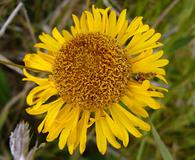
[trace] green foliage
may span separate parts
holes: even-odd
[[[152,128],[152,133],[158,148],[159,149],[164,160],[173,160],[173,159],[169,151],[162,140],[161,139],[158,133],[152,123],[151,121],[150,124]]]
[[[6,76],[2,69],[0,69],[0,105],[4,105],[9,99],[11,95],[11,89],[10,91],[9,81],[8,81]]]

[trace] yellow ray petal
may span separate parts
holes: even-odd
[[[26,99],[27,104],[30,105],[34,105],[34,98],[36,94],[41,92],[45,90],[49,87],[51,86],[49,84],[45,84],[45,85],[38,86],[32,89],[29,93]]]
[[[82,13],[80,20],[81,31],[84,33],[88,33],[89,28],[88,30],[87,20],[87,17],[85,13]]]
[[[123,137],[118,126],[114,120],[105,112],[104,113],[106,116],[106,120],[109,127],[114,135],[121,140],[123,140]]]
[[[141,116],[145,118],[149,116],[146,110],[143,108],[143,104],[142,103],[141,105],[139,101],[135,101],[135,99],[130,99],[129,97],[125,96],[120,100],[131,110],[131,111],[137,115]]]
[[[74,110],[72,105],[70,104],[65,104],[63,108],[61,109],[59,114],[57,118],[56,117],[56,122],[63,124],[67,122],[71,119],[72,115],[73,114],[75,110]]]
[[[105,33],[106,31],[106,30],[108,23],[108,12],[111,8],[112,7],[108,7],[105,9],[99,9],[99,10],[102,15],[102,23],[101,27],[102,25],[101,29],[101,33]]]
[[[62,35],[63,35],[65,40],[68,41],[72,39],[72,35],[66,30],[62,30]]]
[[[75,37],[77,34],[78,33],[75,27],[71,26],[71,29],[70,27],[72,35]]]
[[[100,111],[97,111],[95,116],[95,117],[97,121],[95,123],[96,139],[96,141],[98,149],[100,152],[100,153],[105,154],[105,153],[107,149],[107,143],[106,138],[103,132],[100,121],[98,119],[100,118],[98,114],[97,113],[98,112]]]
[[[142,60],[148,58],[149,56],[150,58],[153,52],[153,50],[148,50],[143,52],[142,53],[137,55],[138,56],[133,57],[130,59],[131,63],[136,63],[142,61]],[[150,59],[150,61],[151,61],[151,60]]]
[[[117,36],[117,38],[121,45],[124,45],[127,39],[129,38],[127,35],[128,38],[124,38],[127,34],[124,33],[126,32],[128,25],[128,20],[125,20],[125,21],[122,27]],[[126,40],[123,40],[124,39]]]
[[[47,115],[47,119],[46,119],[44,128],[43,133],[45,133],[49,131],[53,124],[58,114],[60,109],[64,103],[65,102],[61,99],[60,99],[56,101],[57,102],[53,104],[53,107],[48,110]]]
[[[165,88],[153,85],[154,84],[150,84],[150,88],[153,90],[159,91],[163,91],[167,92],[169,91]]]
[[[70,129],[68,128],[69,129],[65,128],[64,128],[61,133],[59,138],[59,142],[58,145],[60,150],[61,148],[61,150],[65,147],[67,140],[68,137],[70,133]]]
[[[112,146],[118,149],[122,146],[118,143],[113,134],[107,123],[106,118],[102,117],[100,119],[100,123],[102,130],[108,141]]]
[[[114,114],[113,116],[112,114],[113,120],[119,130],[117,131],[120,131],[120,136],[122,136],[121,139],[123,141],[123,145],[126,147],[128,145],[129,141],[129,136],[127,131],[125,127]]]
[[[31,105],[35,105],[33,104],[37,103],[36,105],[37,107],[44,103],[45,102],[51,97],[54,95],[55,95],[59,92],[55,89],[57,88],[50,87],[52,86],[49,84],[48,85],[40,86],[38,86],[31,90],[27,97],[26,102],[27,100],[27,104]]]
[[[161,75],[156,75],[157,79],[158,78],[167,84],[168,84],[167,80]],[[168,91],[167,89],[166,91]]]
[[[75,108],[74,116],[71,117],[73,118],[70,122],[69,121],[69,125],[67,125],[67,129],[69,126],[71,129],[69,137],[68,135],[67,144],[70,155],[71,153],[72,155],[75,148],[77,141],[76,143],[77,137],[77,129],[78,121],[80,113],[80,108],[76,107],[78,108]],[[71,123],[72,121],[72,124],[70,124]]]
[[[102,28],[101,24],[102,22],[101,15],[98,9],[96,9],[94,5],[92,5],[92,9],[94,17],[94,29],[96,32],[100,32],[101,30],[101,26]]]
[[[160,33],[155,33],[155,30],[154,29],[150,29],[148,30],[144,33],[136,34],[132,39],[127,46],[127,49],[129,53],[133,55],[149,49],[155,48],[163,44],[160,44],[162,43],[156,42],[160,39],[161,35]]]
[[[75,133],[73,131],[77,125],[80,112],[80,109],[78,108],[73,108],[73,113],[72,111],[71,117],[68,122],[64,123],[62,123],[64,127],[64,128],[60,136],[59,140],[59,144],[58,144],[60,149],[63,149],[66,143],[68,143],[69,152],[70,152],[71,154],[74,149],[74,144],[73,144],[75,139],[75,138],[73,137],[74,138],[74,139],[71,139],[70,134],[71,134],[73,135],[71,136],[75,136]]]
[[[128,97],[135,99],[137,101],[139,101],[147,105],[153,109],[158,109],[160,108],[160,104],[155,100],[151,97],[150,92],[149,90],[148,90],[151,85],[150,84],[148,80],[145,80],[142,84],[141,86],[139,83],[133,83],[129,85],[129,90],[130,88],[131,92],[128,91],[126,92]]]
[[[159,60],[158,60],[152,63],[151,66],[152,67],[161,67],[165,66],[170,62],[166,59],[161,59]]]
[[[84,111],[83,114],[83,124],[84,125],[80,124],[82,127],[80,137],[80,144],[79,148],[81,155],[83,153],[86,147],[87,137],[87,133],[88,123],[90,115],[91,114],[87,111]]]
[[[163,98],[164,97],[163,93],[162,93],[155,91],[149,91],[149,95],[152,97],[156,97]]]
[[[55,57],[53,55],[49,54],[39,51],[37,51],[37,55],[38,55],[43,59],[51,64],[53,64],[55,59]]]
[[[145,103],[150,107],[153,109],[159,109],[161,107],[160,103],[159,103],[155,100],[152,98],[148,96],[145,96],[141,94],[137,96],[142,96],[142,98],[140,100]]]
[[[45,122],[47,118],[47,116],[46,116],[43,121],[42,121],[38,127],[38,129],[37,129],[39,133],[41,132],[44,126]]]
[[[120,14],[116,25],[116,29],[115,33],[117,34],[121,29],[126,19],[126,11],[128,10],[124,9]]]
[[[27,108],[26,111],[28,114],[35,115],[42,114],[46,112],[52,108],[55,107],[56,101],[53,102],[36,107],[38,106],[36,105],[30,108]]]
[[[162,67],[168,64],[169,62],[168,60],[164,59],[158,59],[163,55],[163,51],[160,51],[156,53],[152,54],[152,50],[146,52],[145,52],[144,52],[140,54],[140,55],[136,57],[131,60],[132,62],[132,69],[133,73],[140,73],[138,72],[145,73],[154,73],[156,74],[156,78],[157,76],[161,76],[157,78],[159,78],[161,78],[166,81],[166,80],[162,78],[162,75],[165,75],[165,73],[164,69],[158,67]]]
[[[138,62],[142,62],[142,61],[150,63],[155,61],[162,57],[163,55],[163,51],[162,50],[157,52],[158,53],[154,53],[154,55],[152,50],[148,50],[148,51],[142,53],[134,58],[133,59],[132,61],[133,63]]]
[[[70,113],[70,109],[73,107],[71,105],[67,105],[66,103],[66,105],[62,107],[59,111],[59,113],[56,118],[52,127],[50,128],[49,133],[47,137],[47,141],[53,141],[56,137],[57,139],[57,137],[64,128],[64,127],[69,128],[71,128],[67,125],[65,124],[73,120],[70,118],[69,117],[75,113],[71,112]],[[64,117],[63,120],[66,119],[65,121],[61,121],[61,118],[58,117]]]
[[[69,136],[68,137],[67,143],[68,149],[70,154],[72,155],[75,148],[76,141],[77,139],[77,127],[76,127],[72,128],[72,129]]]
[[[56,48],[55,46],[55,48],[49,45],[42,43],[36,43],[34,46],[34,47],[39,48],[45,49],[52,52],[56,52],[60,49],[58,48]]]
[[[128,147],[127,146],[129,142],[129,135],[126,129],[125,130],[125,126],[124,128],[123,125],[119,122],[117,122],[118,125],[120,129],[120,131],[122,135],[123,139],[122,139],[124,147]]]
[[[52,72],[52,64],[40,57],[39,55],[35,54],[27,54],[24,58],[25,65],[31,68],[35,68],[36,69],[45,71]]]
[[[89,31],[89,32],[93,32],[94,30],[94,20],[93,16],[90,12],[86,11],[85,12],[87,19],[87,23]]]
[[[150,81],[149,80],[145,80],[141,83],[143,84],[141,85],[144,90],[145,90],[149,89],[150,85]]]
[[[23,72],[26,77],[27,78],[23,78],[23,80],[25,80],[34,82],[39,85],[43,85],[48,83],[48,78],[42,78],[36,77],[30,74],[25,70],[27,69],[23,69]]]
[[[136,137],[141,137],[142,135],[133,125],[131,121],[128,119],[126,115],[125,115],[121,112],[117,110],[115,106],[116,104],[111,107],[110,108],[111,113],[114,119],[114,116],[116,120],[117,118],[121,123],[128,131],[129,132]]]
[[[43,43],[41,44],[45,44],[45,45],[54,49],[57,50],[61,47],[61,44],[57,43],[59,42],[57,41],[52,37],[48,34],[42,33],[43,34],[39,36],[39,38]],[[39,48],[37,45],[37,44],[34,46]]]
[[[126,32],[130,34],[131,35],[135,34],[134,33],[142,23],[142,21],[143,17],[137,17],[133,19],[129,25]]]
[[[106,33],[113,37],[114,37],[114,36],[116,29],[116,12],[112,10],[110,14],[109,15],[107,28]]]
[[[63,127],[60,125],[56,125],[54,124],[51,129],[50,129],[48,134],[46,138],[47,141],[50,142],[57,138],[60,134],[61,130],[62,132]]]
[[[119,40],[122,45],[125,44],[128,39],[134,35],[140,33],[144,32],[146,29],[142,28],[144,29],[140,30],[139,29],[140,26],[141,28],[142,22],[142,17],[137,17],[135,18],[134,18],[125,31],[123,35],[121,35]],[[140,31],[138,32],[137,32],[138,30]]]
[[[72,15],[74,23],[75,23],[75,28],[79,34],[81,31],[79,20],[77,16],[73,15]]]
[[[147,50],[156,48],[162,46],[163,46],[163,44],[159,42],[155,42],[157,43],[150,44],[146,46],[142,46],[142,48],[140,45],[140,48],[135,48],[137,49],[133,48],[128,48],[127,51],[128,49],[128,53],[132,54],[130,55],[135,55],[142,52]],[[139,45],[138,43],[137,45]]]
[[[147,24],[143,25],[140,25],[138,29],[134,32],[134,35],[141,33],[143,33],[149,30],[149,25],[145,25]]]
[[[119,110],[117,111],[122,113],[121,114],[123,113],[124,114],[128,117],[129,121],[130,121],[136,126],[145,131],[149,131],[150,129],[150,125],[138,118],[126,110],[121,106],[118,104],[115,105],[115,107]]]
[[[52,30],[52,34],[55,39],[62,45],[63,45],[65,41],[64,37],[60,34],[56,27]]]

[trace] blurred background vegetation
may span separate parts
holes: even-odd
[[[144,16],[144,23],[148,23],[163,35],[161,40],[164,44],[165,57],[169,59],[170,63],[166,69],[167,71],[168,86],[169,90],[162,102],[164,107],[158,111],[151,111],[151,119],[157,130],[161,138],[165,143],[174,159],[183,160],[195,160],[195,38],[195,0],[101,0],[26,0],[21,2],[24,2],[25,10],[20,10],[9,25],[5,33],[0,38],[0,54],[15,63],[23,64],[22,59],[25,53],[35,51],[33,45],[35,40],[33,34],[37,37],[43,31],[49,33],[55,25],[60,29],[64,28],[68,29],[72,23],[71,14],[80,15],[84,9],[89,9],[93,3],[99,7],[104,7],[111,6],[118,12],[125,8],[127,9],[127,14],[129,21],[136,16]],[[0,64],[0,159],[4,160],[11,159],[11,154],[9,148],[9,135],[14,129],[17,123],[22,120],[29,121],[31,128],[31,136],[32,134],[31,147],[35,144],[36,139],[41,143],[45,141],[45,135],[37,133],[37,127],[40,122],[41,117],[36,118],[28,115],[24,112],[26,107],[25,101],[25,97],[30,87],[22,81],[23,76],[14,70]],[[35,159],[41,160],[50,159],[54,160],[69,159],[94,160],[99,159],[120,160],[161,160],[162,156],[150,131],[143,138],[137,139],[130,137],[130,143],[128,147],[117,150],[110,148],[105,156],[101,156],[97,150],[95,142],[92,140],[88,141],[86,152],[82,155],[76,154],[71,157],[66,150],[60,151],[57,146],[57,141],[52,142],[47,144],[37,152]],[[18,1],[14,0],[0,0],[0,28],[2,27],[13,10],[17,7]],[[25,11],[27,11],[31,25],[31,28],[25,17]]]

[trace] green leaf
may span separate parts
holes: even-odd
[[[163,141],[161,139],[159,135],[151,121],[150,122],[152,129],[152,133],[157,146],[160,151],[161,154],[164,160],[173,160],[173,158],[170,153],[168,149],[165,145]]]
[[[183,6],[179,16],[178,17],[180,25],[181,24],[186,22],[192,14],[195,7],[195,1],[189,0],[185,0],[183,4]]]
[[[190,40],[193,40],[194,36],[192,35],[190,36],[182,37],[178,39],[173,43],[171,47],[170,52],[175,51],[180,48],[184,47],[185,46],[192,41]]]
[[[144,149],[146,145],[146,141],[144,140],[142,140],[139,148],[137,156],[136,155],[136,160],[141,160],[142,158],[142,154],[143,156]]]
[[[11,93],[10,88],[8,83],[8,79],[7,81],[6,76],[2,70],[0,68],[0,104],[3,105],[9,100]]]

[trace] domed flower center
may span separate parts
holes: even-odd
[[[131,75],[131,66],[127,58],[127,53],[125,49],[113,38],[107,35],[100,33],[89,33],[87,34],[79,34],[67,43],[63,45],[56,57],[55,62],[53,68],[53,73],[52,77],[58,90],[61,97],[69,103],[72,103],[73,105],[77,105],[83,109],[94,111],[99,108],[102,108],[112,104],[113,103],[118,101],[124,93]]]

